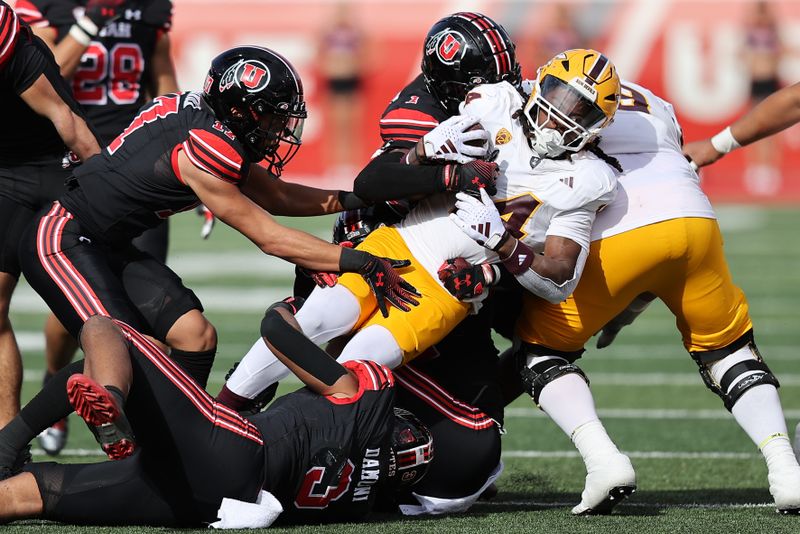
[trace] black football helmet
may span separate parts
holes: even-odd
[[[334,224],[333,231],[333,243],[338,244],[345,242],[350,242],[354,246],[358,246],[370,233],[384,224],[376,214],[374,206],[363,208],[344,211],[339,214]]]
[[[414,415],[406,410],[394,407],[395,422],[391,438],[392,463],[394,467],[394,475],[395,487],[398,491],[407,489],[417,483],[423,478],[434,456],[433,438],[428,428]]]
[[[425,40],[421,70],[428,89],[450,114],[458,114],[458,106],[464,99],[468,91],[477,85],[507,81],[517,88],[521,82],[521,69],[516,57],[514,44],[503,27],[484,15],[473,12],[460,12],[441,19],[431,27]]]
[[[228,127],[242,142],[250,157],[257,161],[266,160],[272,173],[279,175],[283,168],[299,149],[304,121],[307,116],[301,79],[293,67],[285,58],[271,50],[256,46],[241,46],[225,51],[213,60],[204,85],[203,93],[206,101],[220,121]]]

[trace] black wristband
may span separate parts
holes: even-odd
[[[349,191],[338,191],[338,201],[342,206],[344,210],[350,210],[363,208],[368,206],[369,204],[361,198],[354,193]]]
[[[368,265],[375,257],[366,252],[358,250],[346,248],[342,248],[339,265],[339,272],[363,272]]]

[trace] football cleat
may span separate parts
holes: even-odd
[[[629,458],[623,454],[618,452],[611,455],[604,461],[598,463],[600,467],[590,469],[586,477],[586,484],[581,496],[581,502],[571,510],[574,515],[603,515],[610,514],[617,505],[636,490],[635,472]]]
[[[769,490],[773,497],[776,505],[777,512],[786,515],[800,515],[800,467],[788,468],[775,473],[771,472],[768,474]]]
[[[119,460],[128,457],[135,451],[136,445],[132,429],[126,417],[117,404],[113,396],[107,389],[83,374],[74,374],[67,380],[67,392],[69,400],[75,410],[86,422],[103,450],[111,460]]]
[[[64,418],[43,431],[37,436],[37,440],[40,446],[48,455],[53,456],[58,455],[65,447],[68,435],[68,419]]]

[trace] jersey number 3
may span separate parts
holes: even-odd
[[[107,105],[109,99],[115,104],[120,105],[136,103],[140,95],[141,78],[145,61],[140,46],[135,43],[118,43],[109,50],[99,42],[92,42],[82,56],[81,64],[74,74],[72,83],[74,96],[79,103],[86,105]]]
[[[351,461],[347,460],[341,471],[341,475],[327,483],[325,479],[331,479],[330,473],[325,472],[331,468],[316,466],[307,471],[300,489],[295,499],[295,507],[303,509],[324,509],[332,502],[341,497],[349,488],[354,467]]]

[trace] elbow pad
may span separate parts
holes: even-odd
[[[554,304],[562,302],[568,298],[572,293],[577,285],[588,257],[588,251],[582,248],[578,258],[572,278],[560,284],[558,284],[548,278],[542,276],[531,268],[527,269],[520,273],[515,275],[516,278],[523,287],[530,292]]]

